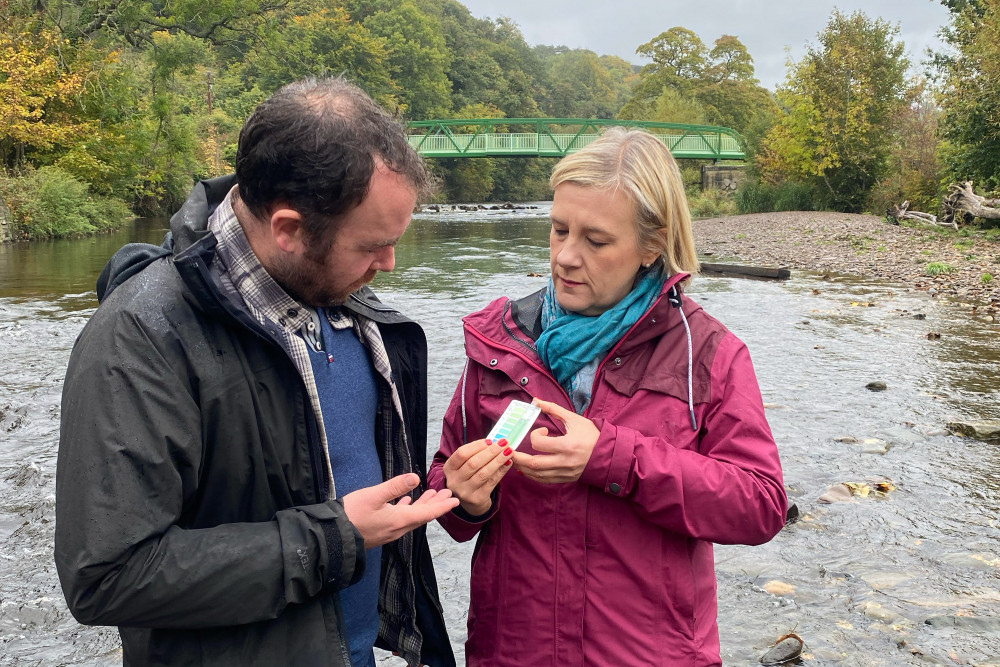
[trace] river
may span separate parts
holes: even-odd
[[[706,275],[697,279],[688,292],[748,344],[782,459],[787,490],[801,515],[766,546],[716,548],[722,653],[725,665],[754,665],[775,639],[793,631],[805,641],[804,662],[811,665],[1000,665],[1000,445],[950,435],[944,425],[951,420],[1000,419],[1000,351],[995,334],[967,315],[967,310],[897,286],[798,272],[782,283]],[[115,629],[80,627],[65,608],[52,559],[55,468],[61,383],[73,341],[97,304],[92,285],[105,261],[118,246],[132,240],[160,242],[165,220],[145,220],[116,235],[82,240],[0,246],[0,665],[120,665],[121,657]],[[397,270],[377,278],[373,288],[386,300],[425,326],[430,346],[429,441],[434,452],[441,419],[464,361],[459,318],[503,294],[520,296],[543,286],[547,269],[547,206],[532,210],[419,214],[397,249]],[[464,640],[471,544],[458,545],[434,525],[429,532],[451,637],[460,657]],[[891,490],[830,504],[817,502],[830,486],[847,481]],[[380,653],[379,664],[399,665],[399,660]],[[868,391],[867,383],[885,382],[885,391]]]

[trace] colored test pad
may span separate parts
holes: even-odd
[[[502,438],[506,439],[509,447],[516,449],[528,432],[541,410],[536,406],[525,402],[514,400],[507,407],[495,426],[486,437],[494,442]]]

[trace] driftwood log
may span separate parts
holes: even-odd
[[[896,224],[902,219],[914,220],[926,225],[933,226],[949,227],[958,230],[958,225],[954,221],[946,222],[938,221],[937,216],[932,214],[909,210],[909,201],[905,201],[901,204],[895,206],[891,209],[887,210],[886,214],[890,221]]]
[[[984,197],[975,193],[972,181],[967,181],[961,184],[955,183],[949,186],[948,193],[942,202],[943,220],[947,222],[956,222],[973,217],[988,219],[1000,219],[1000,199]]]

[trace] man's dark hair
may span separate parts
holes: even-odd
[[[403,125],[372,100],[363,90],[341,77],[320,79],[309,78],[284,86],[257,107],[245,123],[240,133],[236,159],[236,172],[240,198],[253,215],[262,219],[268,216],[273,205],[282,203],[303,215],[305,232],[314,240],[331,240],[336,218],[360,204],[367,192],[377,157],[389,169],[405,177],[421,196],[429,190],[430,180],[424,163],[407,142]]]

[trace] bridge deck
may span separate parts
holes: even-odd
[[[600,136],[599,126],[619,125],[644,127],[663,141],[676,158],[727,160],[745,160],[742,137],[731,129],[719,127],[633,121],[618,121],[591,119],[481,119],[422,121],[410,123],[409,143],[424,157],[478,157],[501,156],[561,157],[587,145]],[[505,131],[512,125],[535,125],[535,132],[515,132]],[[575,133],[553,132],[554,127],[574,125]]]

